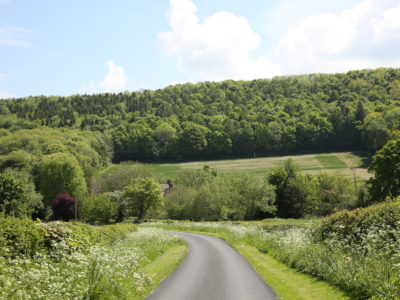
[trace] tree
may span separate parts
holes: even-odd
[[[169,123],[163,122],[155,129],[154,133],[154,137],[156,142],[156,146],[157,156],[163,158],[168,158],[176,156],[178,149],[176,129],[172,127]]]
[[[263,179],[246,174],[242,174],[233,180],[232,187],[233,192],[231,196],[236,212],[236,218],[249,220],[254,219],[259,219],[274,216],[276,212],[275,199],[275,187],[267,182]]]
[[[92,195],[88,195],[81,199],[79,207],[79,216],[87,221],[91,223],[98,222],[105,224],[109,223],[110,219],[114,219],[117,215],[119,205],[117,200],[109,195],[105,194],[94,194]]]
[[[271,172],[268,177],[269,183],[276,186],[276,196],[277,214],[279,217],[290,218],[298,218],[306,215],[310,213],[315,203],[317,195],[316,182],[309,176],[301,174],[298,166],[294,164],[292,160],[288,159],[285,163],[284,168],[276,169]]]
[[[132,163],[128,162],[126,163],[120,163],[116,169],[111,173],[104,173],[91,179],[90,185],[90,189],[92,193],[99,193],[110,192],[118,190],[122,190],[126,186],[130,184],[134,178],[143,177],[153,177],[154,173],[153,169],[147,165],[138,163]]]
[[[73,220],[77,215],[77,208],[76,206],[78,201],[76,197],[71,197],[71,195],[67,192],[66,192],[58,195],[57,195],[52,204],[53,216],[52,216],[54,220],[59,220],[66,221]]]
[[[23,217],[27,215],[26,200],[21,183],[11,176],[6,174],[0,174],[0,211],[8,215],[19,217]]]
[[[8,175],[15,179],[21,186],[23,193],[24,197],[21,199],[24,200],[18,203],[19,211],[19,216],[30,217],[35,215],[39,215],[42,213],[43,205],[43,198],[41,194],[35,190],[35,186],[33,182],[33,179],[30,173],[24,170],[14,169],[9,168],[4,170],[3,174]]]
[[[13,151],[6,155],[2,156],[0,156],[0,170],[3,170],[7,168],[17,168],[22,170],[23,169],[29,169],[31,168],[33,158],[32,157],[29,153],[23,150],[15,150],[17,151]]]
[[[52,202],[59,193],[69,192],[72,197],[81,197],[87,192],[87,188],[83,172],[77,161],[72,155],[64,153],[56,153],[44,157],[40,165],[39,173],[40,181],[40,191],[44,198],[45,203],[49,206],[51,206]]]
[[[320,215],[326,215],[331,214],[339,210],[344,209],[354,208],[356,205],[357,197],[357,193],[354,184],[348,179],[340,176],[329,174],[322,174],[318,176],[318,196],[319,200],[317,206],[313,208],[314,212]]]
[[[160,187],[158,183],[152,178],[146,177],[148,178],[139,178],[135,179],[133,183],[125,187],[123,197],[125,198],[127,213],[128,216],[136,216],[138,220],[142,220],[146,212],[151,208],[155,209],[163,204],[163,195]]]
[[[400,193],[400,139],[390,141],[380,150],[373,156],[372,161],[368,169],[368,171],[375,175],[368,181],[369,185],[369,190],[372,202],[379,202],[384,200],[388,197],[397,197]]]
[[[206,136],[207,132],[207,128],[198,124],[190,122],[185,122],[183,125],[183,130],[180,139],[180,151],[183,157],[198,157],[202,155],[205,151],[207,147],[207,141]]]

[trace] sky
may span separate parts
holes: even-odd
[[[380,67],[400,67],[400,0],[181,0],[56,0],[0,0],[0,98],[51,95],[65,96],[79,94],[131,91],[162,88],[169,85],[187,82],[233,80],[247,80],[284,75],[315,73],[334,73],[357,69],[368,69]]]

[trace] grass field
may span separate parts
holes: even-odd
[[[246,172],[257,175],[265,175],[269,169],[282,167],[287,159],[291,158],[305,173],[314,174],[318,174],[322,172],[341,175],[349,178],[353,178],[353,171],[359,180],[367,180],[370,176],[366,169],[368,164],[368,158],[364,153],[342,152],[334,152],[336,153],[312,154],[302,155],[280,156],[256,158],[206,161],[174,163],[148,164],[153,168],[160,178],[165,179],[174,179],[181,170],[188,169],[197,169],[207,165],[219,172]]]

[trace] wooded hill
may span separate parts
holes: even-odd
[[[171,86],[157,90],[147,90],[115,94],[75,95],[67,97],[51,96],[41,96],[2,100],[0,104],[0,133],[1,155],[6,155],[15,150],[23,149],[29,152],[20,140],[18,146],[8,147],[18,138],[17,131],[29,138],[29,131],[35,128],[36,135],[45,136],[46,127],[58,128],[69,127],[67,131],[57,134],[49,130],[49,135],[64,139],[70,134],[76,137],[76,143],[89,137],[93,147],[114,161],[135,160],[141,161],[195,159],[243,156],[248,157],[273,154],[296,153],[311,151],[367,150],[372,152],[381,147],[391,137],[398,134],[400,122],[400,69],[381,68],[374,70],[351,71],[345,74],[316,74],[279,77],[249,81],[234,81],[190,83]],[[68,147],[79,148],[75,144]]]

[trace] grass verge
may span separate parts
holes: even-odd
[[[247,244],[243,241],[231,238],[229,234],[212,230],[208,232],[196,230],[192,230],[188,228],[174,226],[162,225],[162,229],[180,231],[209,235],[223,239],[238,251],[246,259],[268,286],[272,288],[277,295],[279,299],[286,300],[312,300],[316,299],[333,300],[351,299],[343,291],[328,283],[317,279],[309,275],[300,273],[275,259],[269,255],[261,252],[256,248]]]
[[[152,278],[152,283],[146,289],[144,293],[146,297],[153,291],[157,288],[159,284],[169,276],[180,264],[186,257],[189,248],[185,245],[180,245],[169,249],[164,253],[141,270]],[[136,299],[142,299],[142,297]]]
[[[330,300],[350,299],[341,291],[325,282],[316,279],[308,275],[299,273],[295,270],[274,259],[270,256],[262,253],[255,248],[247,245],[233,245],[238,252],[243,255],[263,279],[274,291],[280,299],[295,300],[319,299]]]

